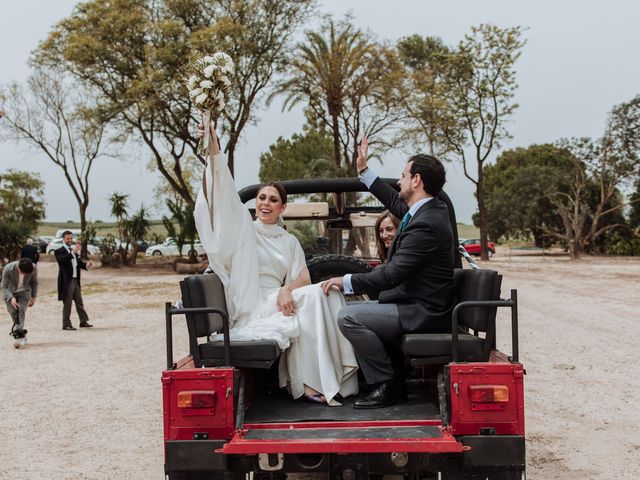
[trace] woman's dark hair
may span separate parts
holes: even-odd
[[[380,237],[379,231],[381,223],[386,219],[390,219],[393,224],[397,229],[399,226],[399,219],[392,214],[389,210],[384,210],[378,217],[375,224],[375,228],[377,255],[383,263],[387,260],[388,249]]]
[[[280,197],[283,204],[287,204],[287,195],[286,191],[284,187],[281,183],[277,182],[268,182],[260,185],[256,193],[256,197],[259,195],[260,191],[266,187],[271,187],[275,188],[278,192]]]
[[[420,174],[424,187],[425,192],[434,197],[438,195],[444,186],[446,179],[446,173],[443,164],[433,156],[424,154],[420,154],[412,157],[408,161],[413,163],[410,168],[411,175]]]

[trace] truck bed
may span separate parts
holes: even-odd
[[[326,405],[307,403],[301,400],[293,400],[289,394],[282,390],[264,390],[257,395],[246,411],[244,420],[246,424],[305,422],[377,421],[394,420],[439,420],[439,410],[435,400],[424,387],[408,392],[409,402],[380,409],[361,410],[351,407],[357,396],[344,399],[341,406],[330,407]]]

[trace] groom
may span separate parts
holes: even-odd
[[[322,286],[325,294],[334,286],[348,294],[379,293],[378,302],[361,302],[346,306],[338,313],[338,323],[343,334],[352,344],[366,381],[374,387],[370,393],[354,403],[354,409],[379,408],[395,404],[406,397],[401,372],[395,368],[386,347],[397,344],[404,333],[441,332],[450,330],[450,315],[453,304],[454,237],[445,203],[437,198],[445,182],[445,170],[440,161],[430,155],[415,155],[409,159],[398,182],[400,193],[379,178],[367,164],[368,141],[364,138],[358,150],[357,168],[362,181],[367,187],[394,215],[402,220],[389,251],[388,261],[374,271],[363,274],[351,274],[326,280]]]

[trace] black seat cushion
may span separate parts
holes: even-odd
[[[401,347],[404,354],[409,357],[417,358],[451,356],[452,335],[447,333],[435,333],[433,334],[405,334],[402,339]],[[473,335],[460,333],[458,336],[458,351],[461,356],[479,356],[483,354],[483,349],[484,339]]]
[[[230,342],[232,363],[244,361],[273,362],[277,359],[280,353],[280,349],[275,341],[260,340],[254,341],[234,341]],[[203,360],[220,360],[224,359],[224,341],[216,341],[203,343],[198,345],[200,355]]]

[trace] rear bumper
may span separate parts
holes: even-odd
[[[221,453],[227,442],[211,440],[169,441],[165,442],[165,468],[167,472],[185,471],[230,472],[245,472],[270,470],[275,473],[304,472],[330,472],[352,468],[363,468],[367,473],[386,474],[399,474],[411,472],[447,472],[456,478],[459,472],[507,470],[515,475],[525,470],[525,440],[523,436],[500,435],[461,436],[457,439],[465,447],[464,451],[443,453],[431,452],[338,453],[263,454],[234,452],[231,456]],[[407,455],[398,462],[398,453]]]

